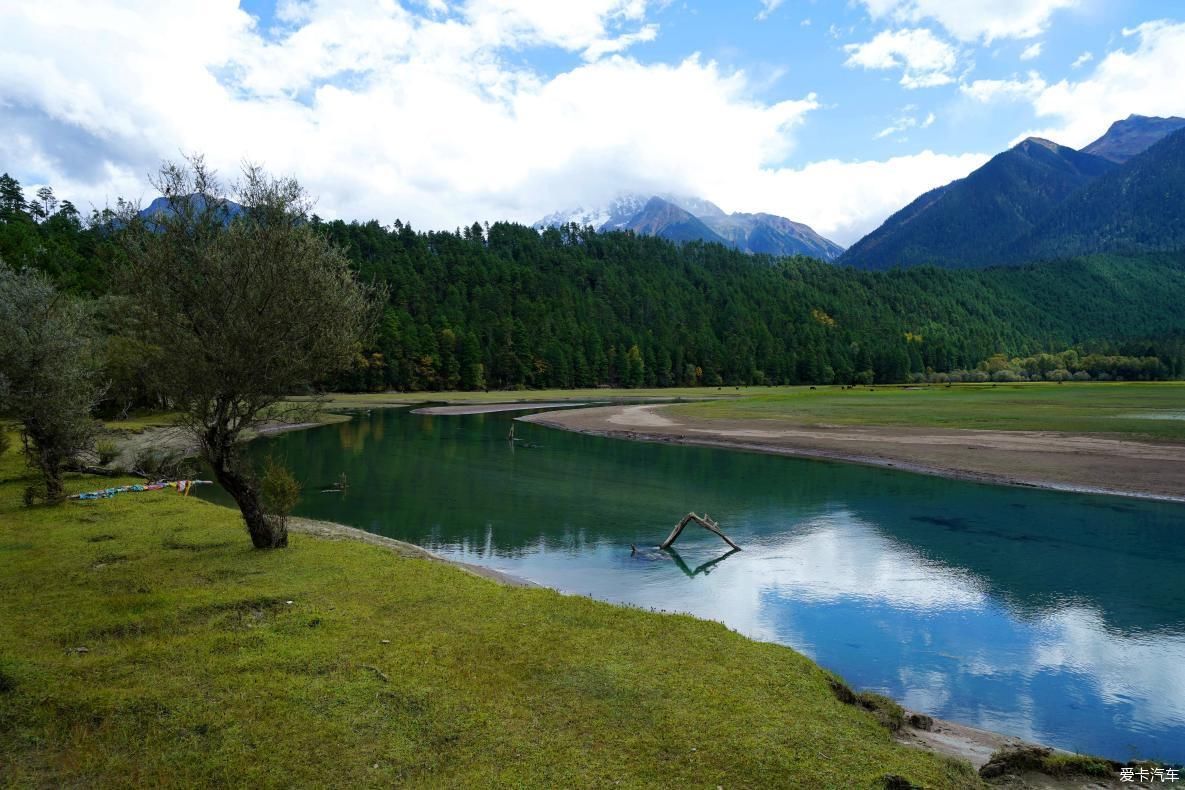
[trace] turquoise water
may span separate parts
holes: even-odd
[[[252,454],[273,453],[286,460],[307,487],[298,515],[345,523],[424,546],[444,556],[495,568],[563,591],[719,620],[750,637],[791,645],[861,688],[875,689],[929,714],[1073,750],[1111,756],[1185,762],[1185,505],[981,485],[837,463],[582,436],[515,422],[518,447],[505,440],[514,415],[423,416],[387,409],[339,425],[281,435],[252,445]],[[719,538],[690,526],[670,555],[641,549],[657,545],[687,511],[708,512],[744,550],[729,555]],[[318,492],[344,471],[351,485],[346,495]]]

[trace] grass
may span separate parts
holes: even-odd
[[[1034,772],[1060,778],[1077,777],[1111,778],[1116,775],[1119,765],[1100,758],[1084,755],[1053,752],[1049,747],[1027,746],[1004,747],[993,753],[989,761],[981,770],[983,776],[990,779],[1029,772]]]
[[[706,419],[761,419],[803,424],[881,425],[1113,434],[1165,441],[1185,441],[1185,382],[1059,383],[923,385],[844,389],[840,387],[778,388],[736,399],[680,404],[670,408],[673,414]]]
[[[14,449],[0,461],[0,786],[319,786],[540,787],[574,786],[877,787],[888,773],[929,788],[979,787],[969,765],[896,745],[871,713],[837,700],[826,672],[793,650],[748,640],[715,623],[618,607],[544,590],[505,587],[439,563],[401,557],[376,546],[294,535],[289,550],[253,552],[236,513],[202,501],[156,492],[30,509],[19,505],[25,472]],[[71,490],[105,487],[112,481],[71,476]]]

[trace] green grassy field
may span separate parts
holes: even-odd
[[[671,407],[671,413],[706,419],[762,419],[804,424],[878,425],[1123,434],[1139,438],[1172,441],[1185,441],[1185,382],[1064,383],[986,384],[863,387],[845,390],[839,387],[782,388],[760,392],[738,399],[682,404]]]
[[[514,391],[423,393],[334,393],[325,401],[328,409],[350,409],[405,405],[433,401],[484,403],[670,398],[698,401],[672,405],[671,413],[708,419],[768,419],[803,424],[891,425],[1006,430],[1035,430],[1132,435],[1140,438],[1171,441],[1185,441],[1185,382],[1049,383],[924,385],[898,385],[845,389],[839,386],[801,387],[714,387],[663,389],[534,390]]]
[[[375,546],[294,535],[289,550],[252,551],[236,512],[165,492],[122,495],[111,500],[26,508],[20,504],[25,472],[14,448],[0,459],[0,786],[235,786],[643,787],[877,787],[885,774],[899,774],[922,786],[948,788],[980,786],[969,766],[896,745],[871,715],[835,699],[823,670],[790,649],[750,641],[717,624],[607,605],[543,590],[504,587],[445,565],[402,557]],[[71,490],[105,487],[111,481],[71,477]]]

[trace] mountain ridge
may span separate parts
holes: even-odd
[[[1160,140],[1185,126],[1185,118],[1175,117],[1157,117],[1141,116],[1133,114],[1122,120],[1114,122],[1103,135],[1080,150],[1084,152],[1103,157],[1118,164],[1122,164],[1143,152]]]
[[[1158,218],[1155,222],[1142,222],[1124,208],[1131,202],[1127,193],[1144,195],[1143,183],[1160,183],[1162,194],[1174,194],[1176,184],[1164,173],[1182,173],[1181,156],[1160,147],[1166,140],[1185,133],[1185,119],[1132,116],[1113,123],[1103,135],[1079,151],[1039,137],[1026,138],[963,178],[922,194],[852,246],[836,262],[860,268],[878,269],[929,264],[950,268],[980,268],[993,265],[1012,265],[1044,257],[1122,251],[1135,252],[1173,249],[1179,234],[1172,212],[1180,213],[1180,200],[1157,201],[1150,193],[1143,198],[1145,216]],[[1140,163],[1150,157],[1168,157],[1156,167]],[[1122,235],[1135,233],[1138,225],[1140,239],[1124,239]],[[1119,170],[1129,175],[1114,176]],[[1095,228],[1082,225],[1093,221]]]
[[[954,268],[971,268],[998,263],[1008,245],[1032,229],[1044,216],[1051,202],[1059,202],[1098,176],[1116,166],[1113,162],[1032,136],[996,156],[969,175],[921,195],[851,247],[837,261],[860,268],[881,269],[897,265],[935,264]],[[984,229],[991,230],[991,236],[985,239]]]
[[[582,207],[569,211],[554,212],[532,225],[537,230],[573,222],[583,226],[592,225],[597,231],[629,230],[682,243],[694,240],[722,244],[748,253],[780,256],[802,254],[828,261],[834,261],[844,250],[841,246],[820,235],[807,225],[774,214],[737,212],[730,214],[706,199],[665,193],[646,197],[633,192],[618,196],[604,206],[589,210]]]

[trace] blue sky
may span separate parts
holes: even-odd
[[[199,150],[230,176],[245,158],[298,177],[317,196],[321,214],[446,228],[486,218],[530,221],[558,209],[594,206],[623,191],[668,191],[705,196],[728,210],[771,211],[804,222],[848,245],[921,192],[961,176],[1029,133],[1080,148],[1128,113],[1185,115],[1185,6],[1168,0],[753,0],[749,2],[694,2],[690,0],[337,0],[211,0],[204,4],[55,0],[0,6],[0,27],[9,32],[0,60],[0,166],[30,185],[48,183],[81,205],[153,197],[146,178],[162,159]]]

